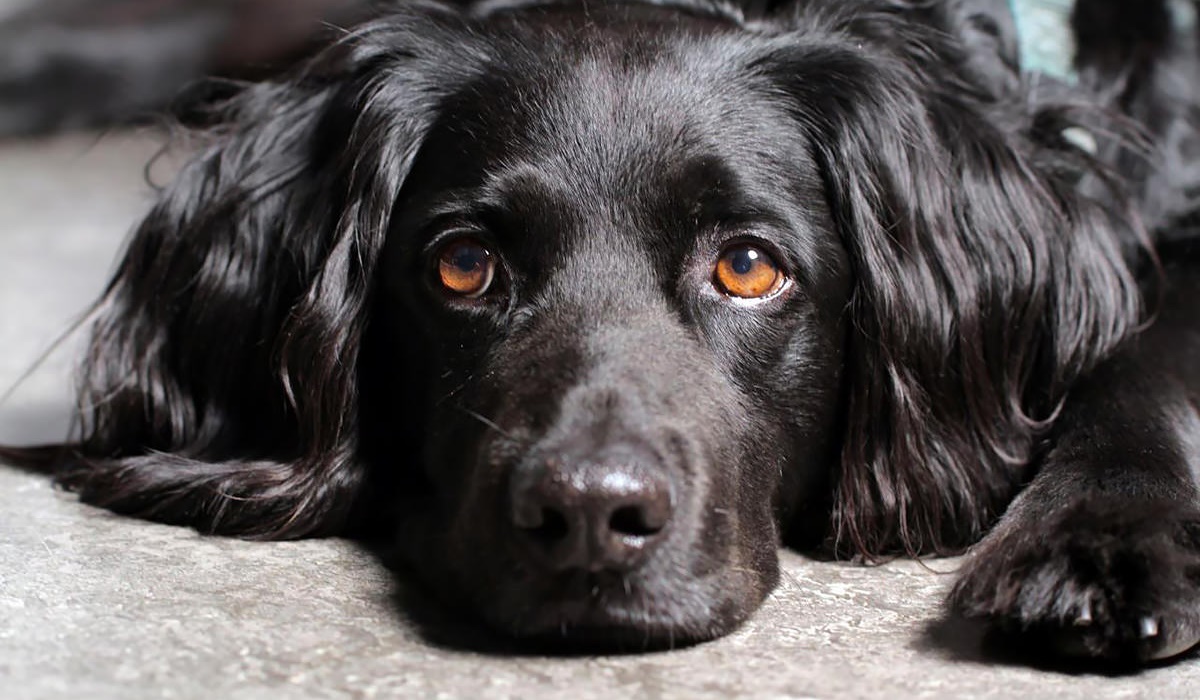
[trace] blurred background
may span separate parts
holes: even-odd
[[[195,104],[221,91],[220,84],[202,80],[209,76],[232,80],[257,79],[274,74],[359,22],[374,4],[371,0],[37,0],[0,0],[0,136],[20,135],[151,118],[170,107],[185,118]]]

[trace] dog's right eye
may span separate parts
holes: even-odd
[[[479,241],[469,238],[462,238],[449,243],[441,249],[438,259],[438,277],[443,289],[452,294],[469,299],[476,299],[483,296],[491,286],[495,277],[496,263],[495,256]]]
[[[713,283],[722,292],[731,297],[744,300],[761,300],[771,298],[785,288],[788,283],[787,277],[770,255],[761,248],[752,244],[740,243],[726,248],[717,262],[714,272]]]

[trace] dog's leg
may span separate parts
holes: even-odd
[[[1200,643],[1200,412],[1197,405],[1200,384],[1200,317],[1193,302],[1200,293],[1200,265],[1172,273],[1172,292],[1157,323],[1077,386],[1069,397],[1040,470],[991,534],[976,547],[950,597],[951,609],[962,616],[985,619],[1025,637],[1025,641],[1060,654],[1137,662],[1174,656]]]

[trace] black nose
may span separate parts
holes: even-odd
[[[662,540],[672,514],[672,499],[669,484],[663,475],[651,467],[653,461],[623,453],[624,456],[571,464],[562,459],[550,458],[523,468],[514,476],[510,490],[514,533],[520,547],[533,562],[554,570],[581,569],[589,571],[629,571],[641,565],[649,553]]]

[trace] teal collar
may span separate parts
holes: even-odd
[[[1068,82],[1074,82],[1076,78],[1074,69],[1075,43],[1070,23],[1073,0],[1009,0],[1015,19],[1024,70],[1043,73]],[[1196,5],[1190,0],[1169,0],[1169,5],[1177,30],[1190,30],[1195,26],[1197,19]]]

